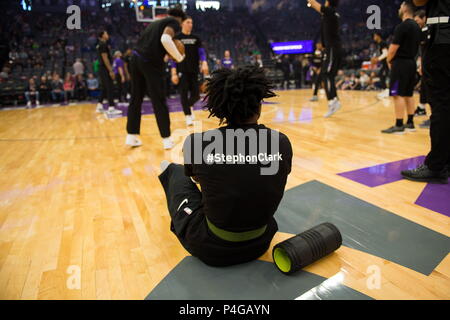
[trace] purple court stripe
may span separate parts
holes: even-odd
[[[421,165],[425,161],[425,156],[420,156],[418,157],[412,158],[394,162],[383,164],[365,168],[343,173],[337,174],[343,177],[370,187],[375,187],[394,182],[402,180],[401,171],[413,169]]]
[[[423,191],[415,203],[416,204],[431,210],[445,215],[450,217],[450,184],[445,185],[437,184],[427,184]]]
[[[170,98],[166,99],[169,111],[170,112],[179,112],[183,111],[180,97]],[[144,101],[142,104],[142,114],[147,115],[154,114],[152,103],[149,101]],[[115,106],[115,108],[122,111],[122,115],[116,115],[108,116],[111,118],[115,118],[126,117],[128,113],[128,106],[124,106],[119,104]],[[205,103],[204,103],[203,98],[197,102],[194,106],[194,110],[200,110],[204,107]],[[278,103],[267,102],[263,102],[263,104],[276,104]],[[104,104],[104,109],[107,110],[107,104]]]

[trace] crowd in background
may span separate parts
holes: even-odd
[[[99,82],[96,76],[98,65],[96,49],[98,31],[104,27],[111,36],[110,45],[113,50],[125,51],[133,47],[145,25],[136,21],[134,10],[112,5],[108,10],[83,12],[82,30],[68,30],[66,26],[66,15],[58,13],[23,12],[18,8],[10,8],[0,23],[0,30],[9,47],[9,53],[0,73],[0,92],[11,87],[22,89],[28,102],[34,98],[41,103],[54,102],[66,102],[95,98],[98,94]],[[211,71],[220,68],[224,57],[224,52],[228,51],[233,61],[233,65],[253,64],[277,70],[284,81],[294,80],[298,88],[310,84],[310,56],[295,56],[283,57],[275,56],[270,49],[270,43],[274,41],[288,41],[310,39],[319,40],[319,32],[320,16],[300,3],[291,1],[279,1],[278,5],[274,8],[256,10],[251,13],[246,9],[224,10],[212,10],[187,12],[194,18],[194,32],[200,36],[206,49]],[[375,53],[375,47],[371,39],[371,33],[365,26],[367,18],[360,0],[346,0],[340,9],[342,20],[342,35],[346,56],[344,70],[355,70],[338,80],[341,89],[376,89],[376,73],[367,72],[368,80],[358,72],[363,62],[369,60]],[[390,34],[394,26],[387,23],[395,21],[396,9],[387,9],[397,7],[398,0],[372,0],[371,3],[380,5],[383,9],[383,30]]]

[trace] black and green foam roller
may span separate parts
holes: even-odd
[[[272,253],[274,262],[280,271],[286,274],[292,274],[328,255],[338,249],[342,244],[342,237],[340,232],[337,227],[330,223],[324,223],[313,228],[283,242],[276,245],[274,248]]]

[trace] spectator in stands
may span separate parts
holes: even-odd
[[[51,87],[52,91],[51,92],[53,101],[56,102],[66,101],[66,96],[63,85],[63,82],[60,77],[58,73],[54,73],[53,78],[51,83]]]
[[[0,73],[0,80],[7,80],[9,76],[8,74],[8,70],[5,66]]]
[[[260,54],[256,54],[255,58],[255,62],[254,64],[259,67],[261,68],[265,67],[264,66],[262,58],[262,55]]]
[[[39,106],[39,95],[38,86],[37,86],[35,81],[34,78],[30,78],[28,82],[27,92],[26,90],[25,95],[25,96],[27,103],[27,108],[30,108],[32,103],[31,101],[31,97],[34,96],[36,101],[36,106]]]
[[[229,50],[226,50],[224,53],[224,57],[222,61],[222,67],[228,69],[234,69],[233,59],[231,58],[231,54]]]
[[[43,75],[40,80],[39,86],[40,100],[40,101],[45,103],[49,101],[50,101],[50,84],[45,75]]]
[[[380,79],[381,78],[377,76],[376,72],[371,72],[369,79],[369,82],[367,87],[366,90],[377,90],[377,83],[380,83],[381,86]]]
[[[362,90],[366,90],[370,82],[370,78],[365,71],[360,71],[359,84],[359,89]]]
[[[216,71],[222,69],[222,61],[220,59],[216,59],[215,64],[213,68],[213,71]]]
[[[70,72],[67,72],[65,77],[63,86],[65,93],[66,101],[69,100],[73,100],[74,98],[75,82],[73,77]]]
[[[81,60],[82,59],[77,58],[75,63],[73,64],[74,76],[77,77],[79,75],[83,75],[84,73],[84,66]]]
[[[96,95],[98,92],[99,86],[98,79],[94,77],[95,76],[91,73],[89,73],[87,81],[88,96],[91,97],[96,97]]]
[[[344,82],[342,83],[341,90],[350,90],[354,84],[354,80],[353,82],[350,76],[345,76]]]
[[[82,101],[86,100],[87,96],[87,87],[82,74],[78,74],[75,78],[75,97],[78,101]]]
[[[345,74],[343,70],[339,70],[337,75],[336,78],[336,83],[337,89],[341,89],[343,84],[345,80]]]

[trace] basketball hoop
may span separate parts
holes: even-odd
[[[134,5],[136,14],[136,21],[146,23],[165,18],[168,16],[169,7],[159,6],[153,6],[148,4],[148,2],[143,2],[139,6],[137,0],[133,0]]]

